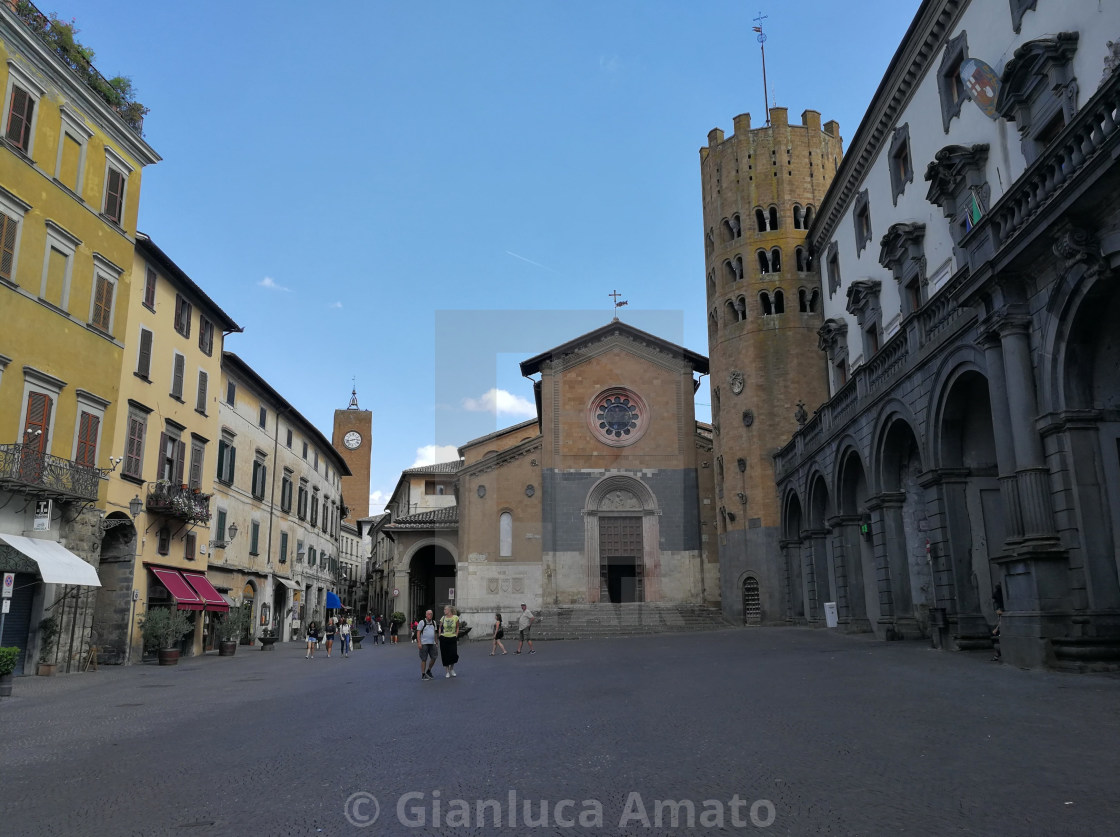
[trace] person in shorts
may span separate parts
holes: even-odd
[[[536,618],[532,611],[528,611],[526,603],[521,603],[521,612],[518,619],[519,637],[519,643],[515,654],[522,654],[522,645],[527,642],[530,654],[535,654],[532,641],[530,637],[530,632],[532,625]]]
[[[319,628],[316,622],[312,621],[308,626],[307,635],[307,648],[306,659],[313,658],[319,639]]]
[[[434,679],[431,671],[435,664],[438,655],[437,644],[437,624],[433,617],[432,610],[427,610],[423,621],[419,623],[415,632],[415,639],[419,652],[422,671],[422,680],[430,680]]]

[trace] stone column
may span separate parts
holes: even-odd
[[[839,604],[852,629],[864,631],[868,629],[867,614],[860,528],[863,518],[861,514],[836,516],[829,521],[834,533],[833,545],[838,583],[843,579],[842,591]]]
[[[824,610],[824,602],[835,601],[833,589],[833,581],[829,570],[828,537],[831,531],[827,528],[816,528],[809,531],[810,539],[810,548],[814,573],[816,600],[816,618],[823,621],[825,617]]]
[[[878,625],[893,625],[894,609],[894,597],[892,592],[891,571],[887,553],[887,540],[885,536],[885,517],[883,504],[879,497],[872,497],[865,503],[871,518],[872,546],[876,571],[875,581],[878,594],[879,606]]]
[[[903,520],[902,509],[906,496],[905,492],[884,492],[878,496],[880,524],[876,540],[876,555],[881,553],[888,568],[888,580],[892,606],[892,623],[897,624],[899,620],[913,617],[914,608],[909,569],[906,535]]]
[[[801,567],[801,541],[783,539],[779,543],[784,562],[784,577],[786,598],[787,620],[792,622],[805,617],[804,592]]]
[[[938,496],[943,509],[943,528],[939,533],[931,532],[936,570],[937,605],[946,609],[956,620],[956,640],[958,649],[977,647],[990,647],[990,627],[982,612],[978,590],[974,581],[973,554],[974,550],[972,522],[967,503],[970,472],[966,469],[940,469],[930,486]]]
[[[807,620],[814,621],[821,618],[821,612],[818,606],[818,584],[815,564],[813,558],[813,542],[810,530],[805,530],[801,533],[800,550],[800,558],[804,579],[804,589],[805,615]]]
[[[1011,414],[1006,394],[1007,390],[1001,339],[991,318],[982,325],[978,343],[984,351],[987,368],[989,396],[992,415],[993,428],[1004,429],[1011,427]],[[1015,449],[1011,434],[1007,432],[995,432],[994,436],[1001,493],[1006,511],[1006,525],[1008,544],[1000,544],[1000,552],[1004,551],[1008,545],[1020,542],[1024,531],[1019,506],[1017,485],[1015,473],[1016,467]]]

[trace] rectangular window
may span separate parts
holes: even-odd
[[[32,119],[36,101],[28,91],[13,84],[6,129],[6,137],[10,143],[25,154],[30,155]]]
[[[314,469],[318,474],[319,464],[319,454],[316,449],[314,452]]]
[[[135,409],[130,409],[128,420],[128,434],[124,461],[122,473],[135,478],[142,478],[142,471],[147,419],[147,414]]]
[[[198,382],[196,404],[196,411],[204,415],[206,414],[208,380],[208,376],[207,372],[200,370],[198,374]]]
[[[235,382],[229,381],[227,384],[226,403],[231,406],[236,406],[236,392],[237,388]]]
[[[303,562],[304,548],[304,542],[297,539],[296,552],[296,562],[301,563]]]
[[[285,513],[291,513],[293,484],[291,472],[285,471],[282,479],[281,494],[281,502],[280,500],[281,510]]]
[[[177,400],[182,401],[184,385],[185,365],[185,357],[181,354],[175,353],[174,357],[171,388],[170,395]]]
[[[50,419],[53,403],[51,397],[43,393],[33,391],[28,394],[28,398],[24,432],[22,442],[41,453],[46,453],[49,448],[49,439]]]
[[[189,338],[191,327],[191,320],[193,309],[191,303],[184,299],[181,295],[177,294],[174,325],[175,330],[183,336]]]
[[[307,481],[301,479],[298,491],[297,508],[297,516],[302,520],[307,519],[308,509],[308,494]]]
[[[70,255],[53,247],[48,247],[46,270],[40,296],[44,300],[64,309],[67,304],[67,289],[70,270]]]
[[[213,338],[214,330],[213,323],[205,317],[200,316],[199,331],[199,349],[207,356],[212,356],[213,348]]]
[[[287,563],[288,541],[288,535],[285,531],[280,533],[279,550],[279,563],[283,564]]]
[[[0,212],[0,277],[14,283],[15,252],[17,239],[18,220]]]
[[[293,438],[293,431],[289,428],[286,432],[286,446],[289,450],[292,448]]]
[[[253,465],[252,485],[251,492],[256,499],[263,499],[265,492],[265,486],[267,470],[266,464],[261,459],[255,459]]]
[[[315,566],[316,562],[316,549],[313,547],[309,547],[307,552],[308,562],[309,566]]]
[[[80,173],[83,145],[80,141],[68,132],[63,132],[59,155],[57,179],[74,193],[78,193],[80,188]]]
[[[161,433],[160,448],[160,455],[158,479],[164,480],[174,487],[184,484],[184,476],[186,453],[186,444],[177,437],[177,431]]]
[[[187,532],[184,536],[184,559],[188,561],[192,561],[196,559],[197,553],[197,545],[196,534],[193,532]]]
[[[267,409],[262,406],[259,412],[259,426],[262,428],[266,428],[267,420]]]
[[[113,303],[115,292],[115,283],[103,275],[95,274],[95,287],[90,324],[106,333],[111,333]]]
[[[96,452],[98,433],[100,421],[99,417],[83,410],[80,416],[77,449],[75,460],[77,464],[92,468],[96,466]]]
[[[153,311],[155,310],[157,274],[152,268],[148,267],[146,274],[143,304],[149,309]]]
[[[302,447],[302,458],[306,461],[308,457],[308,443],[304,440]]]
[[[260,525],[258,521],[255,520],[251,522],[249,553],[255,556],[259,554],[259,543]]]
[[[227,514],[225,509],[218,509],[215,519],[215,540],[220,545],[224,545],[225,539]]]
[[[124,197],[127,180],[127,176],[112,165],[107,165],[105,194],[103,214],[107,218],[119,226],[122,222]]]
[[[205,445],[200,439],[192,439],[191,444],[191,457],[189,473],[189,485],[191,489],[201,489],[205,450]]]
[[[312,527],[318,527],[319,498],[317,494],[313,494],[311,501],[310,523]]]
[[[147,329],[141,328],[136,374],[143,379],[149,380],[150,374],[152,351],[153,333]]]
[[[236,449],[230,439],[223,438],[219,442],[216,479],[226,485],[232,485],[234,481],[236,458]]]

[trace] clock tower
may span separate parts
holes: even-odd
[[[343,521],[356,526],[356,520],[367,516],[370,488],[372,412],[359,409],[355,388],[347,409],[334,411],[332,444],[349,466],[351,476],[342,476],[342,495],[349,512]]]

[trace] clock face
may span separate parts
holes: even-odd
[[[361,434],[356,431],[351,431],[346,433],[343,440],[345,447],[351,450],[357,449],[361,445],[362,439]]]

